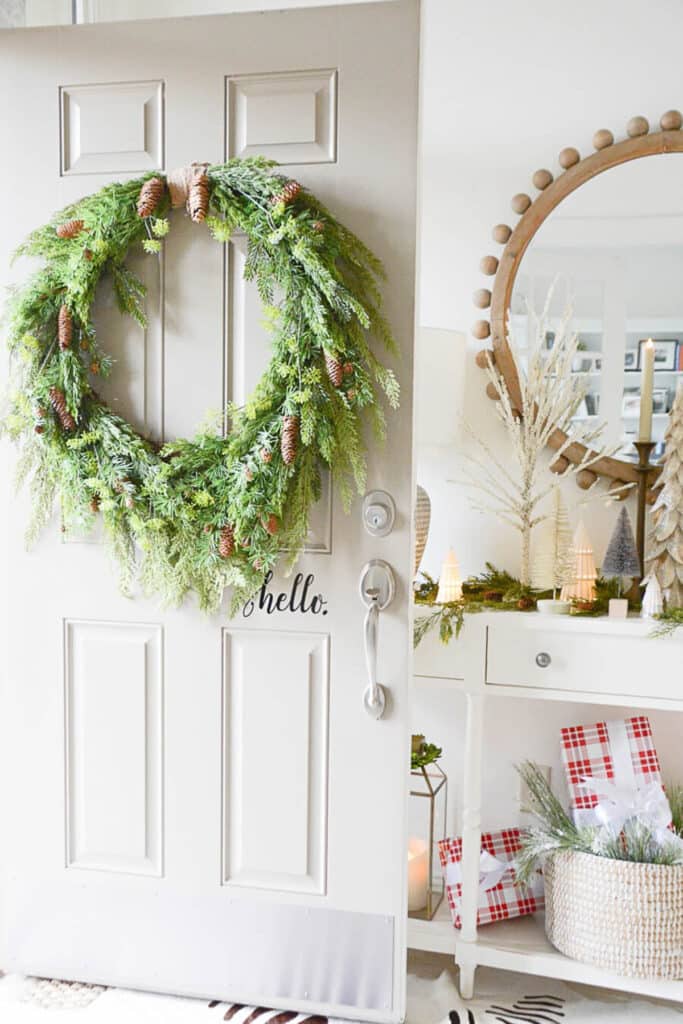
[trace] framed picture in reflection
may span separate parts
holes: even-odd
[[[655,371],[675,371],[678,367],[678,355],[679,341],[668,339],[660,340],[654,339],[655,353],[654,365]],[[643,365],[643,347],[649,339],[640,339],[638,347],[638,368],[641,369]]]

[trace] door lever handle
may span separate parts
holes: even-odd
[[[364,643],[368,682],[363,694],[363,705],[368,715],[377,720],[383,716],[386,708],[386,692],[384,687],[379,684],[377,676],[379,620],[380,614],[392,601],[395,593],[395,579],[390,565],[382,560],[375,559],[365,565],[361,573],[360,586],[361,598],[367,609],[364,621]]]
[[[377,682],[378,630],[380,610],[379,605],[379,588],[369,588],[366,592],[369,603],[365,618],[364,629],[366,662],[369,682],[363,696],[363,701],[366,712],[377,720],[383,716],[386,704],[386,698],[384,688]]]

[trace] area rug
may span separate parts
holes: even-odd
[[[407,1024],[611,1024],[682,1024],[683,1007],[641,999],[622,994],[485,969],[478,971],[476,997],[470,1002],[461,1001],[457,990],[455,969],[450,966],[431,977],[425,977],[423,970],[409,974]],[[5,1024],[194,1024],[318,1024],[349,1024],[335,1019],[204,1000],[199,1000],[83,985],[74,985],[8,975],[0,980],[0,1023]]]
[[[457,988],[457,972],[453,969],[444,970],[437,978],[411,977],[408,989],[408,1022],[416,1024],[611,1024],[683,1024],[683,1006],[642,999],[631,995],[501,971],[480,968],[477,973],[474,999],[466,1002],[461,1000]]]

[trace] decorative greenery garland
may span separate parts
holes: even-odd
[[[391,408],[398,406],[399,390],[395,377],[368,348],[368,333],[376,335],[391,352],[396,346],[380,306],[381,263],[300,184],[273,173],[270,161],[250,159],[188,170],[185,197],[192,220],[205,223],[218,242],[226,242],[234,232],[244,232],[249,245],[244,278],[255,281],[265,306],[273,343],[272,359],[246,407],[228,409],[230,431],[224,437],[216,421],[194,437],[158,447],[107,406],[96,393],[96,378],[110,374],[112,364],[97,336],[91,313],[96,290],[106,275],[121,309],[144,326],[144,286],[125,263],[130,248],[141,245],[149,253],[159,253],[170,227],[168,182],[159,174],[107,187],[62,211],[28,238],[18,254],[41,257],[46,263],[11,299],[8,344],[18,371],[3,429],[21,445],[18,480],[30,477],[34,512],[27,539],[32,542],[50,518],[58,498],[64,530],[89,529],[99,514],[122,570],[122,585],[128,592],[138,577],[144,590],[175,604],[195,590],[203,610],[217,610],[226,586],[233,586],[233,610],[260,587],[284,548],[294,562],[307,535],[311,505],[320,497],[322,466],[330,466],[346,507],[365,485],[366,464],[360,412],[369,409],[377,437],[385,436],[385,418],[377,390],[384,392]]]
[[[524,585],[505,570],[500,570],[487,561],[485,571],[464,581],[462,586],[463,596],[460,600],[437,604],[438,584],[428,573],[422,572],[423,581],[414,592],[414,600],[417,605],[435,609],[426,615],[414,619],[413,642],[415,648],[419,645],[428,633],[438,630],[441,641],[446,645],[453,637],[458,638],[464,625],[465,615],[485,611],[536,611],[538,600],[552,598],[553,590],[540,591]],[[619,580],[598,577],[595,582],[596,595],[593,601],[585,602],[573,601],[571,614],[575,616],[594,617],[607,614],[611,598],[619,596]],[[629,607],[636,610],[640,605],[629,600]]]

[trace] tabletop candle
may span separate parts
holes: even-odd
[[[642,368],[640,414],[638,440],[642,442],[649,442],[652,438],[653,392],[655,347],[653,338],[649,338],[641,348],[642,362]]]
[[[408,845],[408,911],[421,911],[427,906],[429,871],[428,844],[417,838],[410,838]]]

